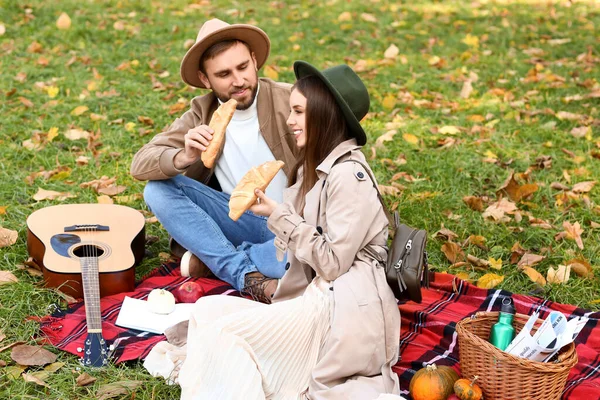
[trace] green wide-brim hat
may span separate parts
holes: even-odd
[[[367,140],[366,134],[359,121],[368,113],[370,102],[370,98],[366,87],[362,81],[354,71],[348,66],[344,64],[336,66],[320,71],[316,67],[304,61],[296,61],[293,66],[295,75],[297,79],[309,76],[316,76],[326,85],[333,95],[342,112],[347,124],[347,127],[350,134],[357,139],[358,145],[364,145]]]

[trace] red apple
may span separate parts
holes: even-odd
[[[460,399],[456,394],[453,394],[449,395],[449,397],[447,397],[447,400],[460,400]]]
[[[193,303],[205,294],[205,292],[201,285],[196,282],[192,281],[187,281],[182,284],[176,289],[175,294],[179,303]]]

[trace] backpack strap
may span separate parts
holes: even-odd
[[[370,168],[361,161],[350,159],[348,159],[341,162],[340,163],[352,162],[360,165],[364,168],[372,182],[374,188],[376,189],[378,198],[382,206],[386,216],[390,224],[394,230],[398,227],[400,223],[399,219],[399,215],[396,211],[393,217],[388,209],[376,183],[375,179],[372,174]]]

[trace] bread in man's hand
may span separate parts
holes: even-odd
[[[264,192],[271,181],[284,165],[283,161],[274,160],[266,162],[257,167],[251,168],[242,178],[232,192],[229,203],[229,216],[232,220],[237,221],[243,213],[251,207],[251,205],[257,201],[257,196],[253,193],[257,188]]]
[[[211,140],[205,151],[201,153],[201,159],[205,167],[212,169],[223,148],[225,141],[225,135],[227,126],[232,118],[237,106],[237,101],[234,99],[230,99],[225,103],[221,104],[212,116],[209,126],[214,132]]]

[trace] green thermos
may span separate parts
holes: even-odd
[[[502,301],[498,321],[492,327],[489,340],[492,344],[501,350],[505,350],[513,339],[515,335],[515,330],[513,326],[513,321],[515,313],[515,309],[511,298],[506,297]]]

